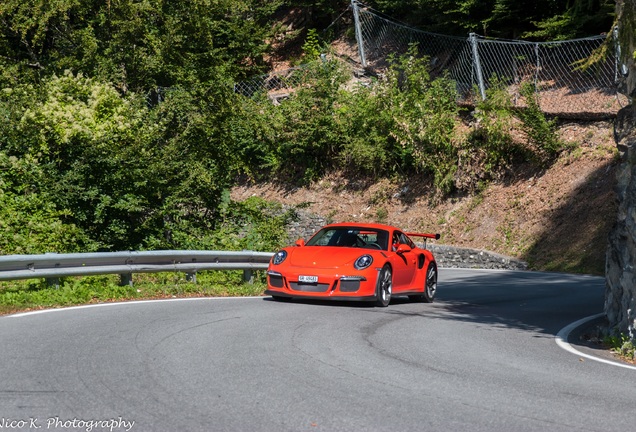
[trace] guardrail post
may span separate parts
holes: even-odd
[[[243,271],[243,281],[246,283],[250,283],[251,285],[254,281],[253,272],[251,269],[246,269],[244,270]]]
[[[55,287],[55,289],[59,289],[60,285],[60,279],[58,278],[45,278],[46,282],[49,287]]]
[[[44,279],[49,287],[55,287],[55,289],[59,289],[60,285],[60,279],[57,277],[52,277]],[[57,255],[57,253],[53,252],[46,252],[45,255]],[[55,262],[54,267],[55,268],[59,268],[60,264]]]
[[[196,278],[197,273],[196,272],[186,272],[185,277],[186,277],[186,281],[189,282],[196,284],[197,283]]]
[[[120,281],[119,285],[122,286],[128,286],[132,287],[133,286],[133,282],[132,273],[127,273],[123,274],[120,274]]]

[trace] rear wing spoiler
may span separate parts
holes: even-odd
[[[438,233],[434,234],[428,233],[406,233],[407,236],[412,237],[421,237],[433,239],[438,240],[440,239],[440,234]]]

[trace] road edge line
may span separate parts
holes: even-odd
[[[0,318],[17,318],[48,313],[60,312],[101,307],[118,306],[132,305],[148,303],[171,302],[206,300],[218,300],[241,299],[259,299],[266,298],[266,296],[211,296],[209,297],[206,296],[202,297],[183,297],[159,299],[133,300],[129,301],[118,301],[97,303],[71,306],[57,307],[21,312],[0,316]]]
[[[570,324],[559,331],[555,337],[555,341],[558,346],[565,350],[578,356],[609,365],[621,367],[633,370],[636,370],[636,366],[634,366],[605,359],[597,357],[581,352],[576,349],[567,341],[571,332],[578,327],[590,321],[601,317],[605,315],[603,312],[595,315],[584,318]]]

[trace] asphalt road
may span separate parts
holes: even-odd
[[[555,342],[555,335],[567,324],[602,311],[604,282],[600,278],[543,273],[441,270],[437,303],[420,305],[396,298],[388,308],[377,308],[362,304],[306,302],[277,303],[267,298],[204,299],[134,303],[78,308],[0,318],[0,429],[22,430],[149,431],[617,431],[632,431],[636,422],[636,371],[592,361],[563,350]]]

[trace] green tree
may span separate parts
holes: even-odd
[[[485,1],[471,0],[452,1],[448,0],[376,0],[371,3],[381,11],[395,18],[424,28],[430,31],[464,36],[471,31],[486,36],[506,38],[526,38],[540,40],[552,40],[588,36],[607,31],[611,26],[614,1],[610,0],[589,1],[585,0],[489,0]]]
[[[224,68],[228,74],[237,77],[254,74],[264,67],[263,55],[269,50],[266,41],[272,30],[269,24],[281,1],[195,0],[191,1],[135,0],[108,1],[84,0],[4,0],[0,8],[0,56],[10,63],[37,69],[44,75],[59,74],[68,69],[111,82],[121,91],[146,91],[160,87],[209,81],[214,78],[218,68]]]

